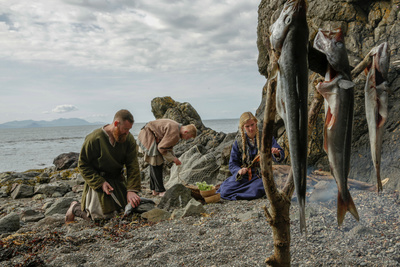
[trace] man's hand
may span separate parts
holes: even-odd
[[[248,168],[243,168],[239,170],[238,173],[239,175],[243,175],[247,173],[248,172]]]
[[[130,203],[133,208],[134,208],[140,205],[140,197],[134,192],[132,192],[128,191],[127,194],[127,199],[128,203]]]
[[[181,165],[182,164],[180,160],[178,158],[174,158],[174,160],[173,160],[176,165]]]
[[[110,195],[110,192],[114,190],[111,185],[107,182],[104,182],[102,185],[102,190],[108,195]]]

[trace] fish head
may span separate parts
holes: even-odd
[[[385,42],[371,50],[371,55],[373,58],[373,66],[377,72],[376,74],[377,78],[376,86],[382,83],[387,80],[388,71],[390,58],[390,54],[387,42]]]
[[[314,48],[315,48],[326,55],[329,65],[329,69],[337,73],[341,73],[346,74],[348,77],[350,73],[349,63],[346,49],[344,41],[344,37],[341,28],[339,28],[332,30],[319,30],[314,40]],[[337,75],[331,72],[330,78],[334,77]]]
[[[278,18],[270,27],[270,41],[272,48],[276,51],[281,51],[285,39],[290,27],[292,26],[295,20],[301,16],[306,17],[306,12],[307,6],[305,0],[288,0],[285,4]]]

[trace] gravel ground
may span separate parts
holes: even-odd
[[[15,234],[1,237],[0,265],[5,266],[193,266],[265,266],[264,260],[273,254],[273,242],[271,229],[265,219],[262,209],[269,201],[265,198],[251,201],[226,201],[205,205],[206,212],[203,216],[164,221],[157,223],[149,223],[137,216],[130,216],[126,218],[118,217],[103,224],[87,223],[80,219],[75,223],[64,225],[62,216],[47,218],[37,223],[27,223]],[[375,192],[350,190],[360,216],[359,223],[347,212],[343,226],[338,228],[336,218],[336,200],[317,203],[306,203],[307,218],[307,235],[300,234],[297,203],[293,203],[291,209],[291,261],[293,266],[400,266],[400,203],[399,192],[386,190],[379,195]],[[32,204],[28,201],[20,202],[20,206]]]

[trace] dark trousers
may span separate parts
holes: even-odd
[[[163,184],[163,164],[156,166],[150,165],[150,188],[151,190],[155,190],[157,192],[164,192],[166,191]]]

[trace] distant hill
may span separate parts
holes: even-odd
[[[91,123],[85,120],[77,118],[71,118],[69,119],[61,118],[56,120],[50,121],[43,121],[45,120],[37,121],[32,120],[14,121],[8,122],[1,124],[0,125],[0,129],[9,128],[28,128],[49,127],[70,126],[96,125],[102,125],[107,123],[99,122]]]

